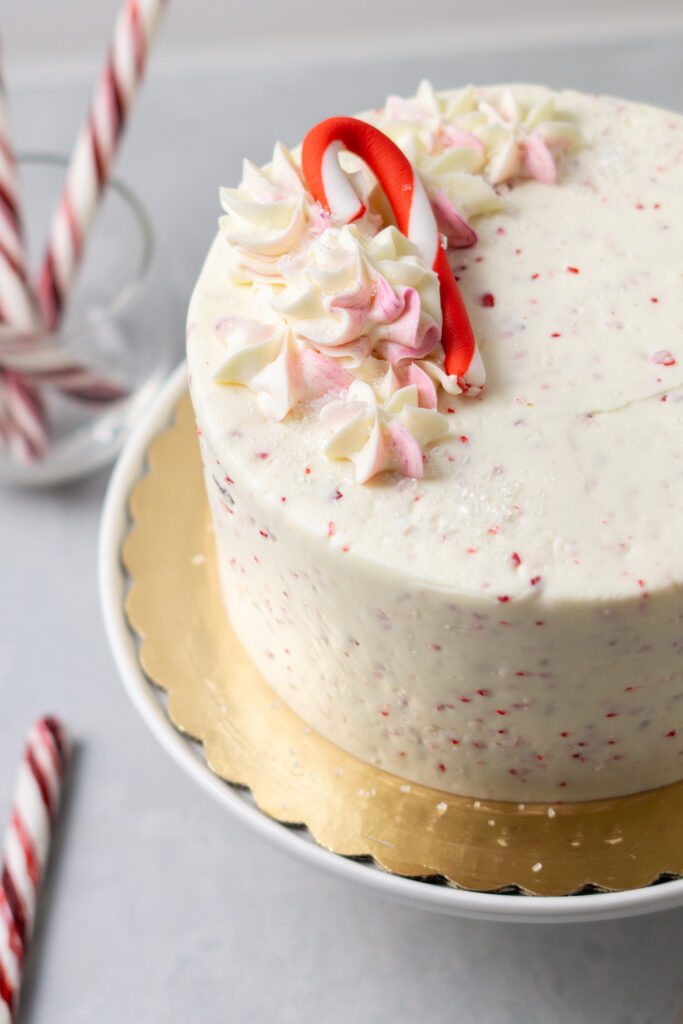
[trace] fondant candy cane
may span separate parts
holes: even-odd
[[[67,173],[67,180],[50,228],[47,251],[41,270],[38,286],[39,299],[44,321],[49,329],[53,329],[59,320],[68,295],[101,194],[109,179],[116,153],[137,87],[144,72],[148,48],[166,0],[125,0],[117,19],[110,51],[103,69],[87,119],[79,137]]]
[[[3,852],[2,873],[0,879],[0,1024],[8,1024],[16,1015],[24,967],[34,924],[38,891],[48,855],[50,842],[60,801],[63,775],[68,757],[68,741],[63,726],[52,716],[36,721],[29,734],[26,749],[20,767],[19,777]]]
[[[446,372],[456,377],[463,391],[475,395],[481,391],[486,376],[467,313],[440,237],[436,221],[422,182],[409,161],[396,144],[376,128],[360,120],[348,117],[334,117],[321,122],[308,133],[302,146],[302,168],[307,184],[315,199],[329,211],[347,223],[363,215],[365,208],[339,164],[339,152],[347,149],[365,160],[378,179],[393,209],[399,230],[415,244],[426,264],[432,268],[439,278],[443,319],[442,334]]]

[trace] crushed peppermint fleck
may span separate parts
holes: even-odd
[[[653,364],[668,366],[676,365],[676,360],[669,350],[658,350],[651,355],[650,360]]]

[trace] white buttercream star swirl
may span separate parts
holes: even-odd
[[[550,95],[528,109],[524,109],[510,89],[505,89],[496,104],[480,101],[478,114],[486,119],[477,126],[472,122],[473,133],[484,143],[486,151],[486,174],[490,182],[495,185],[517,177],[534,178],[545,184],[555,184],[556,168],[554,154],[579,147],[582,138],[576,126],[557,113],[555,96]]]

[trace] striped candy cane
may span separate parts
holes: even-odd
[[[0,441],[6,444],[16,461],[27,462],[42,458],[49,447],[49,434],[46,414],[39,389],[24,376],[11,370],[0,370]]]
[[[57,339],[55,343],[50,336],[40,335],[15,338],[9,337],[4,343],[0,334],[0,364],[6,372],[12,371],[21,376],[27,386],[36,386],[42,388],[51,388],[71,398],[79,399],[83,403],[100,404],[120,400],[130,393],[122,386],[83,364],[74,361],[73,357],[61,350]]]
[[[0,44],[0,321],[8,322],[19,331],[30,331],[37,326],[37,312],[31,291],[26,260],[19,192],[17,164],[11,141],[9,119],[3,72],[2,49]]]
[[[3,70],[2,51],[0,46],[0,330],[19,335],[34,330],[40,321],[30,286],[23,233],[16,157],[12,146]],[[15,457],[25,461],[42,456],[47,448],[48,434],[46,414],[36,385],[5,369],[0,367],[0,444],[6,444]]]
[[[21,462],[37,461],[47,454],[50,444],[49,419],[44,400],[49,389],[82,403],[97,406],[122,400],[129,395],[127,389],[84,365],[77,363],[53,344],[46,345],[46,337],[39,335],[18,335],[10,328],[5,338],[2,333],[8,326],[0,323],[0,447],[6,446],[13,458]]]
[[[443,321],[441,341],[444,349],[446,373],[456,377],[463,392],[477,396],[484,385],[485,374],[468,315],[441,241],[436,221],[422,182],[410,162],[394,142],[376,128],[355,118],[335,117],[321,122],[308,133],[302,146],[302,168],[307,184],[315,199],[329,211],[348,223],[363,215],[365,208],[339,164],[339,152],[347,149],[365,160],[377,177],[393,209],[399,230],[414,242],[426,264],[432,268],[439,278]]]
[[[66,183],[50,228],[47,250],[38,281],[38,297],[44,321],[49,329],[54,329],[62,314],[102,192],[110,177],[114,159],[137,89],[144,72],[149,46],[166,0],[126,0],[117,18],[110,50],[83,128],[79,136],[67,173]]]
[[[50,843],[60,802],[63,777],[68,757],[68,741],[63,727],[55,717],[46,717],[36,722],[30,732],[22,761],[3,852],[2,872],[0,878],[0,1024],[6,1024],[15,1019],[26,958],[34,925],[38,892],[48,856]]]

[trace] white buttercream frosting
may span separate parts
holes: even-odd
[[[299,345],[293,320],[283,342],[282,315],[269,301],[289,284],[234,284],[225,268],[234,249],[221,231],[207,259],[189,310],[188,364],[226,604],[236,635],[280,699],[314,729],[353,754],[415,782],[481,798],[555,801],[609,797],[679,780],[683,773],[683,548],[680,543],[680,511],[683,506],[683,244],[683,118],[673,113],[602,97],[514,85],[520,126],[553,99],[556,121],[578,126],[586,144],[557,158],[557,186],[531,178],[491,188],[486,179],[487,160],[473,176],[493,192],[501,209],[476,218],[477,247],[452,253],[455,273],[486,365],[487,385],[480,401],[450,398],[438,344],[429,357],[393,364],[377,353],[355,366],[301,343],[301,375],[292,374],[291,387],[299,397],[282,420],[263,417],[251,387],[218,385],[214,374],[235,351],[254,347],[257,362],[244,364],[253,378]],[[464,117],[483,101],[511,122],[501,86],[474,90]],[[255,322],[256,328],[237,321],[227,343],[214,326],[227,315]],[[420,472],[415,445],[391,425],[397,420],[419,444],[423,478],[398,477],[399,471]],[[463,92],[438,94],[440,115]],[[311,246],[331,226],[310,224]],[[373,181],[367,180],[372,210],[378,212]],[[381,235],[364,222],[358,229],[369,238]],[[365,486],[355,481],[384,466]],[[253,384],[269,398],[268,379]]]
[[[338,222],[312,199],[295,155],[278,142],[271,163],[260,169],[246,160],[238,189],[221,188],[223,251],[227,291],[225,312],[214,325],[215,336],[227,350],[215,374],[216,383],[247,386],[254,393],[262,415],[279,421],[301,407],[315,407],[324,423],[347,423],[324,448],[332,458],[347,457],[355,463],[357,479],[365,481],[384,469],[396,469],[406,476],[421,476],[422,459],[414,454],[448,435],[448,421],[435,412],[439,394],[450,396],[462,393],[456,379],[445,373],[439,281],[414,244],[396,229],[386,198],[369,170],[352,154],[343,154],[344,166],[366,210],[351,226]],[[526,112],[508,91],[495,103],[478,98],[472,88],[440,96],[424,82],[413,101],[390,97],[384,109],[366,117],[394,139],[413,162],[424,182],[441,231],[451,248],[472,247],[478,239],[468,220],[500,210],[503,200],[492,186],[510,178],[533,173],[543,181],[555,176],[551,150],[575,145],[580,137],[569,121],[557,119],[552,96]],[[396,392],[404,391],[407,369],[417,381],[414,408],[430,416],[406,415],[413,402],[395,401]],[[353,437],[352,448],[339,439]],[[322,416],[327,401],[335,405]]]

